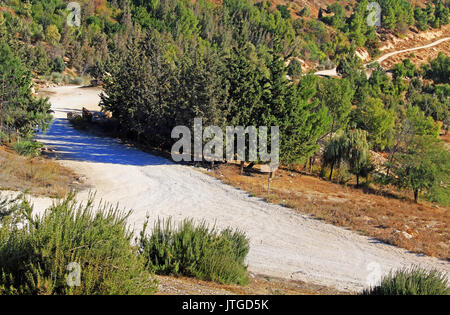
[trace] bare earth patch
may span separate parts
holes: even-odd
[[[405,59],[410,59],[412,63],[418,66],[425,63],[425,64],[434,59],[438,56],[438,54],[442,52],[446,55],[450,55],[450,40],[441,43],[433,47],[417,50],[412,52],[408,52],[400,53],[385,60],[380,64],[386,69],[390,69],[396,64],[401,62]]]
[[[216,283],[203,281],[191,278],[179,277],[156,276],[159,282],[158,295],[339,295],[344,293],[332,288],[299,281],[291,281],[283,279],[251,275],[250,283],[244,287],[233,285],[221,285]]]

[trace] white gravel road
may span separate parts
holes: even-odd
[[[55,115],[55,121],[47,134],[38,136],[40,141],[57,150],[62,163],[85,177],[97,193],[97,197],[126,209],[134,209],[129,223],[139,230],[148,213],[152,219],[172,217],[176,220],[190,217],[199,220],[204,220],[221,228],[231,226],[245,231],[251,240],[251,250],[248,257],[249,271],[259,274],[307,281],[351,291],[359,290],[369,283],[377,280],[389,270],[414,264],[422,265],[428,268],[436,267],[450,274],[450,264],[444,261],[412,254],[406,251],[322,222],[280,206],[268,204],[241,191],[221,183],[217,180],[186,166],[177,165],[165,159],[151,155],[123,145],[114,140],[98,137],[74,130],[67,122],[66,115],[68,111],[78,110],[84,107],[95,109],[99,101],[99,90],[74,87],[51,88],[53,93],[50,98]],[[34,199],[37,210],[45,208],[50,201],[43,199]],[[85,201],[88,193],[83,192],[77,197]]]
[[[421,46],[391,52],[383,55],[374,61],[366,64],[364,65],[367,66],[372,63],[378,62],[380,64],[387,59],[395,55],[407,52],[410,52],[418,50],[430,48],[434,46],[438,45],[448,40],[450,40],[450,37],[446,37],[435,41],[429,44]],[[334,69],[323,70],[316,72],[315,71],[315,75],[321,76],[332,77],[338,77],[337,68],[332,68]]]

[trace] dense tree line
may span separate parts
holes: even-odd
[[[299,82],[294,84],[287,79],[287,68],[283,60],[269,50],[258,50],[253,44],[248,43],[242,47],[234,47],[228,54],[220,55],[215,49],[202,47],[195,42],[185,43],[183,50],[168,58],[168,54],[175,43],[170,36],[164,36],[155,31],[143,32],[137,30],[130,38],[126,50],[113,54],[113,60],[109,69],[111,76],[106,80],[105,93],[102,98],[104,108],[112,112],[114,117],[120,121],[123,132],[140,139],[169,149],[173,141],[170,134],[175,125],[193,126],[194,118],[201,117],[205,126],[214,125],[223,128],[227,126],[268,126],[279,126],[281,134],[281,158],[284,163],[290,164],[306,159],[318,149],[317,141],[326,131],[329,125],[328,108],[312,98],[316,93],[317,79],[311,76],[304,76]]]
[[[309,18],[305,6],[300,17],[294,20],[289,4],[274,6],[269,1],[227,0],[217,7],[208,1],[168,0],[145,1],[141,0],[79,1],[82,11],[80,28],[67,26],[67,1],[59,0],[26,2],[11,0],[0,14],[0,40],[8,60],[14,60],[12,68],[23,69],[24,91],[29,90],[31,75],[44,76],[74,68],[79,72],[105,81],[102,107],[112,113],[124,135],[166,149],[172,146],[171,130],[178,125],[192,126],[194,118],[201,117],[205,126],[216,125],[223,130],[228,126],[280,126],[281,138],[280,156],[283,164],[288,165],[314,161],[323,147],[323,164],[330,178],[342,167],[346,173],[357,176],[357,182],[375,170],[369,151],[383,151],[389,156],[383,181],[425,192],[441,190],[442,168],[428,166],[438,160],[425,158],[428,168],[436,171],[426,186],[418,188],[399,171],[414,160],[414,152],[435,152],[422,147],[433,141],[421,141],[422,137],[437,139],[441,126],[448,128],[449,85],[448,56],[442,55],[422,67],[416,67],[408,59],[392,68],[392,77],[378,65],[371,65],[369,78],[360,60],[355,53],[356,47],[366,47],[372,55],[377,54],[378,40],[376,28],[367,25],[367,0],[358,1],[353,8],[334,3],[319,13],[319,19]],[[448,3],[440,0],[428,3],[425,9],[415,9],[405,0],[379,1],[382,8],[382,28],[402,33],[412,25],[438,27],[448,22]],[[26,133],[35,125],[45,121],[46,101],[35,101],[25,91],[20,104],[9,117],[16,117],[6,123]],[[300,59],[318,62],[322,68],[337,66],[340,79],[319,78],[303,73]],[[411,143],[417,144],[417,151],[407,149]],[[22,113],[30,117],[21,121]]]
[[[237,44],[251,42],[255,47],[266,46],[286,60],[295,57],[320,63],[322,67],[331,67],[352,51],[353,47],[366,47],[371,55],[377,54],[379,42],[375,27],[367,26],[368,9],[368,0],[357,1],[354,7],[334,3],[326,9],[327,15],[319,13],[319,19],[308,17],[307,6],[298,12],[300,17],[295,18],[291,13],[294,6],[289,4],[274,6],[267,0],[258,1],[244,0],[226,0],[219,6],[214,6],[210,1],[168,0],[151,1],[131,0],[83,0],[78,2],[81,6],[81,27],[70,27],[67,23],[68,12],[67,7],[68,1],[62,0],[45,1],[41,0],[25,1],[10,0],[3,1],[10,10],[1,10],[0,15],[0,35],[36,74],[49,76],[52,72],[59,73],[62,67],[53,67],[59,58],[68,57],[66,66],[76,68],[82,75],[87,74],[96,77],[100,75],[108,59],[111,46],[126,42],[127,33],[134,24],[138,24],[144,29],[153,29],[161,33],[170,33],[177,44],[187,39],[199,38],[206,44],[228,51]],[[448,23],[448,2],[441,0],[430,1],[424,9],[413,9],[407,0],[384,0],[379,2],[382,8],[382,26],[390,30],[403,31],[413,24],[422,25],[425,16],[425,25],[436,27]]]

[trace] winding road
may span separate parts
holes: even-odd
[[[323,222],[281,206],[269,204],[242,191],[223,184],[219,181],[188,166],[178,165],[168,160],[142,152],[119,143],[113,139],[99,137],[72,129],[66,118],[67,112],[86,108],[97,109],[100,90],[73,87],[57,87],[49,90],[52,107],[55,112],[55,119],[47,134],[37,136],[38,140],[57,151],[59,162],[85,177],[96,192],[96,198],[116,204],[122,208],[134,210],[129,222],[132,227],[140,229],[148,213],[151,219],[172,217],[176,222],[188,217],[215,225],[219,228],[232,227],[245,231],[250,239],[251,247],[247,262],[251,272],[264,275],[311,282],[334,287],[341,290],[356,291],[380,279],[382,275],[393,269],[414,264],[421,265],[427,268],[437,268],[450,274],[450,263],[441,260],[412,254],[407,251]],[[41,211],[52,201],[43,199],[34,202],[36,210]],[[76,197],[80,200],[86,200],[89,192],[83,191]]]
[[[364,65],[367,66],[376,62],[380,63],[393,56],[399,54],[407,52],[410,52],[418,50],[430,48],[434,46],[438,45],[450,39],[450,37],[446,37],[435,41],[429,44],[417,47],[401,50],[396,51],[388,53],[380,57],[376,60],[366,64]],[[335,69],[324,70],[316,72],[314,74],[319,76],[334,77],[338,76],[337,69],[338,68],[333,68]]]

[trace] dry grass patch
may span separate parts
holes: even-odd
[[[333,288],[304,282],[268,277],[260,275],[252,275],[249,284],[245,286],[231,285],[224,285],[212,282],[203,281],[193,278],[179,277],[157,276],[159,286],[157,295],[342,295],[350,293],[339,291]]]
[[[21,191],[28,190],[28,194],[62,198],[71,190],[76,188],[74,183],[77,177],[75,173],[52,160],[43,157],[33,158],[29,158],[21,156],[6,147],[0,147],[0,186],[2,190],[10,190]]]
[[[214,172],[209,173],[226,183],[247,191],[253,195],[263,198],[272,203],[285,205],[302,213],[306,213],[332,224],[349,228],[360,233],[414,252],[449,260],[450,256],[450,212],[448,208],[440,207],[427,203],[415,204],[408,195],[398,191],[355,188],[351,186],[345,186],[333,183],[319,178],[285,170],[279,170],[271,183],[271,193],[267,193],[267,174],[254,174],[243,176],[239,175],[239,168],[234,165],[223,165]]]

